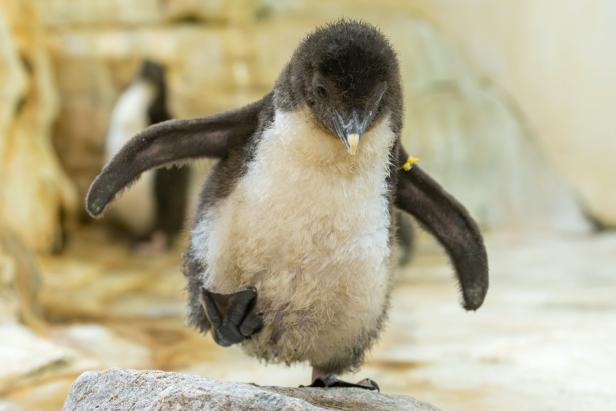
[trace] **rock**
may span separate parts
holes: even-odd
[[[152,366],[151,359],[151,353],[147,346],[118,335],[109,328],[99,324],[74,324],[66,327],[55,327],[51,336],[53,342],[78,353],[85,358],[96,362],[96,368],[123,367],[145,368]]]
[[[35,2],[31,0],[0,0],[0,60],[0,93],[3,97],[0,109],[0,218],[18,234],[29,247],[42,251],[48,251],[57,246],[61,238],[61,214],[68,214],[76,208],[77,200],[72,184],[61,168],[50,140],[51,125],[57,112],[57,94],[53,84],[51,66],[44,38],[44,33]]]
[[[46,327],[43,322],[41,308],[39,302],[39,292],[41,284],[41,276],[34,256],[25,246],[15,233],[0,221],[0,297],[0,324],[6,322],[12,322],[19,320],[36,330],[42,330]]]
[[[20,411],[24,409],[18,405],[15,403],[2,400],[0,400],[0,410],[5,411]]]
[[[129,2],[117,0],[93,2],[89,0],[55,0],[53,1],[40,1],[46,25],[50,27],[84,27],[118,25],[131,26],[149,24],[161,24],[166,22],[179,20],[215,22],[244,22],[259,17],[261,11],[268,2],[263,0],[237,0],[231,1],[209,0],[133,0]]]
[[[0,322],[0,339],[2,346],[0,353],[0,392],[6,392],[13,388],[20,387],[39,382],[50,376],[64,374],[70,371],[76,359],[75,352],[34,333],[28,328],[16,323]],[[90,362],[89,366],[96,365]]]
[[[103,230],[79,230],[74,233],[69,247],[60,255],[46,255],[39,258],[44,286],[41,291],[39,300],[48,321],[57,322],[65,322],[69,319],[85,321],[118,321],[133,324],[138,321],[163,322],[171,318],[177,318],[182,326],[185,310],[185,300],[181,291],[185,285],[185,281],[179,270],[181,264],[180,249],[167,253],[161,253],[144,258],[131,252],[123,242],[111,241]],[[99,258],[103,248],[105,258]]]
[[[148,368],[154,367],[149,347],[134,340],[130,340],[116,333],[110,328],[96,324],[77,324],[68,326],[48,325],[46,333],[35,333],[29,328],[16,322],[0,321],[0,388],[0,398],[17,403],[25,410],[36,409],[59,409],[76,377],[87,370],[102,369],[117,366]],[[0,411],[6,410],[0,401]]]
[[[605,188],[613,186],[613,177],[616,173],[614,128],[613,119],[613,97],[616,92],[616,83],[613,79],[616,61],[616,48],[610,46],[610,40],[616,36],[616,26],[605,16],[614,14],[614,2],[600,0],[591,0],[581,3],[575,0],[562,0],[557,3],[531,0],[476,1],[471,5],[463,2],[420,0],[411,3],[436,25],[462,49],[476,70],[507,90],[522,110],[533,133],[532,139],[545,150],[547,156],[577,193],[590,214],[604,225],[616,227],[616,197]]]
[[[102,372],[89,372],[82,374],[74,384],[62,410],[119,409],[150,410],[246,410],[325,410],[329,409],[344,410],[398,410],[435,411],[434,407],[409,397],[376,393],[360,389],[337,389],[262,387],[250,384],[218,381],[197,376],[157,371],[138,371],[126,369],[113,369]]]

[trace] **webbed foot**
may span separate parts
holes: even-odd
[[[376,382],[372,380],[367,378],[362,380],[357,383],[352,383],[341,380],[339,380],[335,375],[331,374],[324,377],[319,377],[315,378],[311,385],[307,386],[309,387],[334,388],[332,387],[349,388],[360,388],[364,389],[380,391],[380,387]]]
[[[220,294],[212,292],[202,287],[200,297],[200,301],[205,311],[207,317],[211,325],[212,333],[215,342],[224,347],[239,343],[256,333],[262,328],[263,324],[262,314],[255,312],[256,301],[257,297],[257,290],[253,287],[247,288],[231,294]]]

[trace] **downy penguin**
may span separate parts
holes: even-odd
[[[210,330],[216,343],[225,346],[240,342],[247,353],[271,362],[308,362],[313,368],[313,385],[378,387],[369,379],[353,385],[336,379],[334,375],[360,367],[366,351],[374,344],[386,319],[392,283],[392,239],[395,228],[395,207],[410,214],[443,245],[455,268],[465,308],[473,311],[481,306],[488,288],[488,259],[479,229],[464,207],[418,166],[409,167],[409,157],[400,142],[403,103],[397,58],[388,41],[374,26],[361,22],[343,20],[317,29],[303,40],[281,72],[273,90],[256,103],[208,117],[164,122],[139,133],[117,154],[94,181],[86,199],[87,210],[94,216],[100,215],[108,203],[143,172],[156,167],[202,157],[220,158],[204,185],[183,270],[188,282],[189,324],[204,332]]]
[[[154,248],[169,247],[182,229],[186,215],[189,177],[189,166],[162,168],[145,173],[139,181],[110,208],[110,217],[130,233],[132,237],[141,240],[149,240]],[[134,135],[151,125],[171,119],[167,106],[165,70],[163,66],[153,61],[145,60],[135,78],[119,98],[113,110],[105,144],[105,161],[111,160]]]

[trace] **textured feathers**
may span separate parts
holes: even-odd
[[[304,40],[282,72],[272,93],[249,106],[204,118],[166,122],[139,133],[105,168],[90,188],[86,207],[91,214],[98,215],[113,197],[146,170],[199,157],[221,158],[205,185],[185,261],[189,298],[189,323],[205,332],[209,327],[199,300],[201,285],[225,294],[249,286],[257,286],[259,307],[264,311],[264,329],[243,344],[250,353],[268,360],[291,362],[309,360],[313,366],[328,372],[340,372],[360,365],[364,353],[378,335],[387,311],[390,287],[394,205],[415,217],[444,246],[453,263],[462,292],[466,309],[477,309],[482,303],[488,288],[487,257],[480,232],[466,209],[417,166],[403,172],[406,153],[400,143],[402,100],[397,59],[387,40],[372,25],[344,20],[317,30]],[[371,125],[360,143],[357,157],[347,155],[327,120],[334,110],[346,113],[370,110],[370,96],[384,84],[386,91],[375,113],[370,112]]]

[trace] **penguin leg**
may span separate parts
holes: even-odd
[[[231,294],[220,294],[212,292],[203,287],[201,289],[200,300],[212,329],[212,334],[215,342],[224,347],[239,343],[256,333],[262,328],[263,324],[262,314],[255,311],[257,296],[257,291],[254,287],[250,287]]]
[[[330,388],[358,388],[379,391],[380,393],[380,387],[376,382],[368,378],[362,380],[357,383],[351,383],[339,379],[333,374],[328,374],[324,373],[317,368],[313,368],[313,383],[307,387]]]

